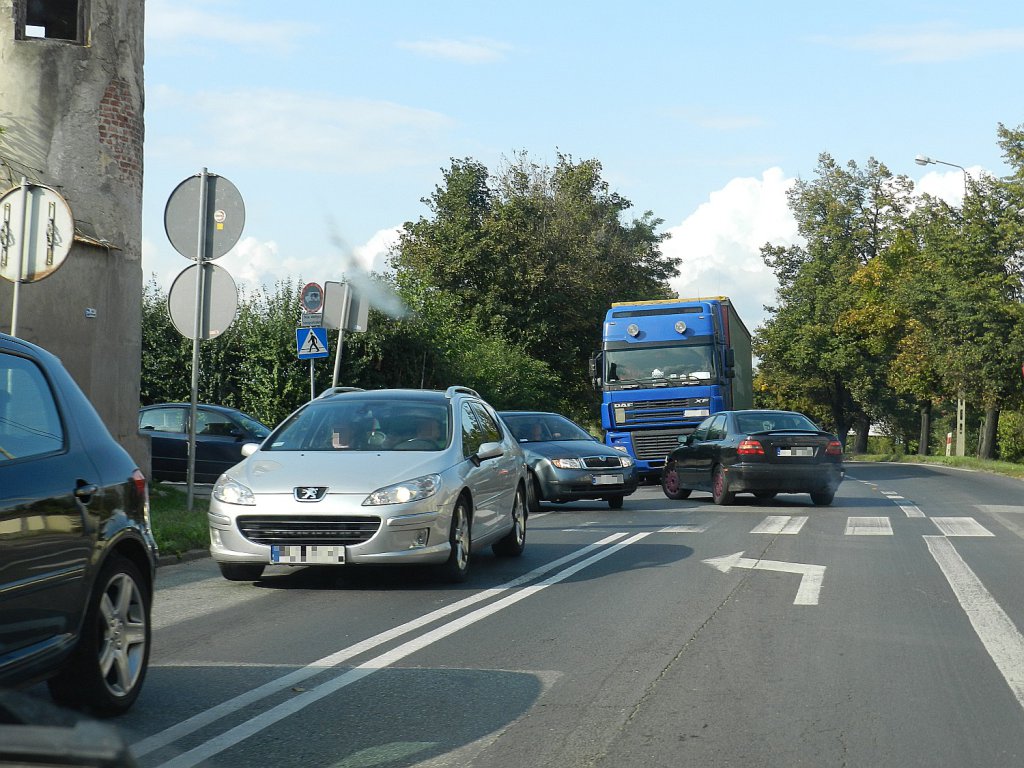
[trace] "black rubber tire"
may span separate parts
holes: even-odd
[[[460,583],[465,581],[469,575],[471,551],[471,519],[469,515],[469,505],[464,496],[460,496],[453,507],[449,538],[451,549],[448,559],[438,568],[443,578],[450,583]]]
[[[606,500],[610,509],[622,509],[624,502],[624,496],[615,496],[613,497],[608,497]]]
[[[812,502],[816,505],[821,506],[827,506],[832,504],[834,497],[834,492],[830,491],[818,491],[810,494]]]
[[[663,470],[661,476],[661,485],[663,492],[668,499],[679,500],[689,498],[692,489],[680,488],[678,474],[674,465],[667,465]]]
[[[493,544],[492,549],[495,555],[506,557],[517,557],[523,554],[525,546],[528,513],[526,507],[526,492],[523,487],[519,485],[516,492],[512,512],[513,526],[507,535]]]
[[[218,563],[218,567],[224,579],[231,581],[257,581],[262,576],[265,566],[262,564],[240,563]]]
[[[735,499],[735,493],[729,490],[728,478],[722,466],[716,464],[712,473],[712,497],[715,504],[720,505],[729,505],[733,503]]]
[[[77,645],[62,670],[47,682],[51,695],[57,703],[77,708],[104,717],[122,714],[130,708],[140,693],[147,672],[151,643],[151,620],[152,594],[151,587],[135,564],[127,558],[114,554],[104,563],[91,593]]]

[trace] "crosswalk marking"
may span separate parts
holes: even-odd
[[[809,518],[806,516],[791,516],[779,515],[777,516],[769,516],[751,531],[751,533],[760,534],[776,534],[793,535],[798,534]]]
[[[948,537],[991,536],[995,535],[971,517],[932,517],[931,519],[942,534]]]
[[[923,518],[926,516],[920,508],[913,504],[898,504],[901,510],[905,513],[908,518]]]
[[[885,517],[848,517],[844,535],[885,535],[892,536],[893,532],[889,518]]]

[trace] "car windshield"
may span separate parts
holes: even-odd
[[[673,347],[646,347],[634,349],[610,350],[606,352],[607,380],[611,382],[644,381],[665,380],[671,382],[707,382],[712,379],[714,368],[711,346],[677,346]]]
[[[386,400],[354,397],[345,397],[321,401],[314,401],[291,416],[277,428],[263,446],[264,451],[364,451],[443,450],[450,442],[450,422],[447,404],[414,399]]]
[[[269,435],[270,429],[260,422],[245,414],[239,414],[239,420],[245,428],[257,438],[261,440]]]
[[[740,432],[746,434],[761,432],[786,430],[809,431],[818,431],[818,427],[803,415],[797,413],[766,412],[760,413],[737,414],[737,426]]]
[[[574,440],[594,440],[591,435],[569,419],[555,414],[537,413],[525,414],[503,414],[503,418],[515,438],[521,443]]]

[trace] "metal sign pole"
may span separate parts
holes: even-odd
[[[311,401],[316,398],[315,391],[314,361],[312,357],[309,361],[310,375],[310,399]]]
[[[339,324],[338,337],[332,382],[332,387],[338,386],[338,382],[340,370],[340,363],[342,351],[345,328],[348,321],[351,293],[351,288],[349,284],[342,283],[344,290],[341,313],[341,319]]]
[[[202,327],[204,298],[205,270],[204,266],[207,223],[207,197],[208,175],[207,169],[203,168],[201,174],[197,243],[196,252],[197,276],[195,314],[195,322],[193,334],[193,348],[191,390],[191,401],[188,442],[187,487],[187,509],[190,513],[193,508],[195,469],[195,444],[199,373],[200,367],[200,340],[203,335]]]
[[[21,187],[19,195],[22,215],[18,224],[19,230],[17,242],[19,249],[19,263],[17,276],[14,281],[12,303],[11,336],[17,336],[18,315],[20,286],[24,278],[28,244],[25,242],[26,218],[29,214],[28,207],[28,183],[26,178],[22,177],[20,187]]]

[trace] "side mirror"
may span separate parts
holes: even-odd
[[[495,458],[503,455],[504,449],[501,442],[486,442],[481,445],[476,453],[470,458],[477,467],[485,460]]]
[[[243,458],[247,458],[253,454],[259,449],[260,445],[259,443],[246,443],[241,446],[241,454]]]

